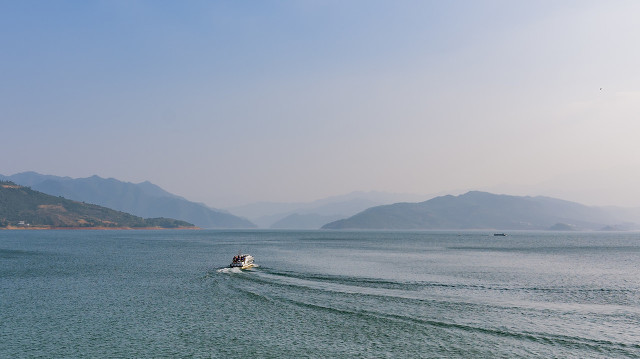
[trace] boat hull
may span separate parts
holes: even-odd
[[[230,268],[238,268],[243,270],[253,268],[257,266],[254,264],[249,264],[247,265],[229,265]]]

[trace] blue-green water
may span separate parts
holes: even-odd
[[[0,231],[0,358],[228,358],[235,356],[262,358],[435,358],[450,357],[473,358],[603,358],[640,357],[640,233],[515,233],[505,238],[478,232],[185,231]],[[239,250],[253,254],[260,267],[249,271],[224,269]]]

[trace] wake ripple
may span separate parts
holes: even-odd
[[[563,335],[544,332],[515,331],[502,328],[494,328],[463,324],[431,319],[421,318],[409,315],[387,313],[371,310],[342,308],[264,293],[247,288],[242,287],[237,289],[251,297],[261,301],[275,302],[317,312],[323,312],[346,317],[354,319],[364,320],[381,327],[387,326],[383,322],[401,323],[415,325],[423,328],[427,333],[436,330],[451,330],[466,333],[461,335],[467,337],[481,335],[512,340],[519,342],[528,342],[536,344],[547,345],[569,349],[576,349],[587,350],[591,352],[614,354],[620,357],[636,357],[640,352],[640,344],[629,344],[605,340],[600,340],[577,336]]]
[[[485,336],[488,341],[498,341],[502,338],[510,342],[531,343],[535,346],[552,347],[560,347],[568,351],[572,349],[621,357],[637,357],[640,353],[640,344],[620,342],[613,340],[586,337],[576,333],[560,332],[554,333],[545,331],[544,326],[535,328],[540,330],[518,330],[518,324],[508,327],[487,325],[489,322],[465,322],[454,316],[455,320],[444,320],[440,313],[447,313],[464,311],[491,312],[499,313],[502,309],[498,303],[466,303],[464,297],[444,296],[437,299],[433,296],[426,296],[417,290],[432,287],[445,287],[455,289],[472,288],[492,291],[491,286],[472,286],[417,282],[402,282],[371,278],[362,278],[347,276],[285,272],[264,268],[247,276],[236,277],[255,284],[251,285],[239,285],[234,290],[244,293],[250,298],[260,301],[299,308],[304,311],[309,310],[313,312],[346,317],[346,320],[360,320],[376,325],[392,324],[417,326],[428,332],[441,330],[457,332],[460,337]],[[519,313],[515,317],[533,315],[538,316],[540,308],[510,308]],[[508,290],[554,291],[554,288],[537,288],[512,288]],[[218,273],[243,273],[238,268],[221,268]]]

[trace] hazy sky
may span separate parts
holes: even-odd
[[[28,171],[75,177],[96,175],[134,182],[148,180],[173,193],[217,207],[256,201],[305,201],[359,190],[422,194],[477,189],[516,194],[546,194],[590,204],[640,205],[640,1],[157,1],[21,1],[0,1],[0,108],[1,112],[0,175]]]

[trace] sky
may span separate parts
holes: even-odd
[[[357,191],[427,194],[460,192],[476,189],[518,195],[549,195],[590,205],[640,206],[640,60],[640,1],[373,1],[158,1],[113,0],[105,1],[0,1],[0,174],[9,175],[25,171],[79,178],[95,175],[136,183],[148,180],[175,194],[219,208],[261,201],[289,202],[306,201]]]

